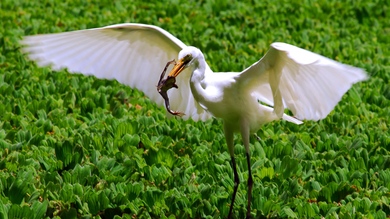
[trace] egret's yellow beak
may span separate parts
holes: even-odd
[[[192,56],[190,54],[185,56],[177,62],[171,71],[168,75],[168,77],[176,77],[187,67],[188,63],[192,60]]]

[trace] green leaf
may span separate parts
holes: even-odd
[[[267,178],[271,179],[273,178],[275,173],[274,174],[274,169],[271,167],[267,168],[262,168],[260,172],[260,177],[261,179],[265,177],[269,177]]]
[[[282,208],[282,211],[290,218],[298,218],[296,214],[290,209],[292,208],[290,208],[286,206]]]
[[[0,219],[8,219],[8,211],[5,204],[3,203],[1,199],[0,200]]]
[[[163,196],[164,198],[163,193],[159,189],[151,187],[147,189],[142,198],[148,208],[149,209],[153,209],[153,208],[161,203],[165,202],[164,201]]]
[[[69,165],[72,161],[73,159],[72,148],[73,150],[73,145],[70,141],[66,140],[62,142],[58,142],[55,146],[55,151],[57,159],[61,160],[63,162],[64,166],[65,167]]]
[[[17,204],[12,204],[8,212],[8,218],[30,218],[35,213],[27,206],[21,206]]]
[[[130,200],[132,200],[138,197],[139,197],[139,196],[144,190],[144,186],[143,184],[138,182],[133,182],[135,183],[130,184],[127,186],[127,190],[129,194],[128,194],[130,198]]]
[[[65,202],[66,203],[72,203],[76,200],[74,200],[73,186],[71,184],[67,183],[65,183],[62,187],[59,194],[61,198],[61,200]]]
[[[74,208],[68,208],[70,209],[65,209],[60,212],[59,216],[62,218],[76,219],[77,217],[77,210]]]
[[[98,194],[95,193],[97,192],[91,191],[86,194],[86,201],[88,204],[89,209],[91,214],[95,215],[96,214],[100,211],[100,207],[99,203]]]
[[[33,172],[31,171],[29,172],[20,172],[11,185],[8,192],[10,201],[16,204],[20,204],[30,190],[30,187],[33,180]]]
[[[49,202],[46,200],[42,202],[43,203],[37,201],[33,203],[33,206],[32,204],[31,208],[34,213],[35,217],[35,219],[40,219],[45,217],[43,216],[47,214],[46,213],[48,205]]]
[[[285,179],[289,178],[293,175],[296,175],[298,172],[299,165],[299,161],[296,159],[292,158],[289,156],[285,156],[282,161],[281,165],[281,169],[283,176]]]
[[[316,190],[320,191],[321,187],[320,183],[316,181],[311,181],[311,185],[314,190]]]

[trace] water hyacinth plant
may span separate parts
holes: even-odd
[[[252,214],[254,218],[271,217],[286,218],[386,218],[390,213],[389,199],[390,179],[389,163],[390,137],[388,128],[390,111],[389,55],[389,3],[359,1],[341,3],[337,1],[309,1],[305,4],[281,1],[264,1],[249,3],[233,3],[222,1],[148,3],[137,1],[96,2],[90,1],[15,1],[5,0],[0,3],[0,119],[0,218],[224,218],[228,213],[234,181],[223,133],[221,121],[213,119],[205,123],[166,118],[165,109],[156,106],[144,94],[115,82],[70,74],[66,71],[54,72],[47,68],[39,68],[20,52],[19,40],[26,35],[61,32],[103,26],[116,23],[133,22],[157,25],[167,30],[185,42],[201,48],[214,71],[240,71],[259,59],[274,41],[287,42],[345,63],[365,69],[370,75],[369,81],[355,85],[327,118],[318,122],[306,122],[300,126],[280,121],[267,124],[257,134],[261,140],[251,139],[253,186]],[[247,179],[245,149],[238,137],[235,141],[235,152],[241,183]],[[238,187],[235,209],[236,218],[243,218],[246,211],[246,182]]]

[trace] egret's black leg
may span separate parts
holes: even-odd
[[[252,192],[253,180],[251,171],[250,156],[250,146],[249,142],[250,138],[250,132],[248,124],[250,124],[244,120],[242,121],[241,122],[241,133],[244,145],[246,152],[247,161],[248,169],[248,202],[247,209],[246,218],[249,219],[251,214],[251,206]]]
[[[235,127],[232,125],[230,125],[226,123],[224,123],[224,131],[227,145],[229,153],[231,157],[231,163],[234,175],[234,189],[231,203],[228,216],[228,219],[231,219],[232,217],[233,209],[236,195],[239,183],[239,179],[237,171],[236,164],[234,156],[234,141],[233,143],[234,133],[232,127]]]
[[[251,206],[252,192],[253,180],[251,172],[250,155],[249,153],[246,153],[248,168],[248,198],[247,213],[246,218],[248,219],[250,218],[251,210]]]
[[[237,191],[239,183],[240,183],[236,167],[236,164],[234,156],[231,157],[231,162],[234,174],[234,189],[232,197],[232,199],[229,212],[228,219],[231,219],[233,208]]]

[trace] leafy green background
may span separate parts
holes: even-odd
[[[274,41],[287,42],[345,63],[366,69],[371,77],[369,81],[355,85],[326,119],[318,122],[307,122],[299,126],[280,121],[266,125],[258,133],[262,140],[251,139],[252,167],[254,179],[252,216],[256,218],[385,218],[390,216],[390,139],[389,131],[390,101],[390,51],[390,0],[347,0],[309,0],[297,1],[277,0],[242,2],[222,1],[188,1],[175,0],[159,3],[149,3],[142,1],[45,0],[41,1],[15,0],[0,0],[0,218],[226,218],[233,186],[233,175],[220,121],[215,119],[205,122],[183,121],[179,119],[167,119],[163,108],[159,108],[141,93],[116,82],[69,74],[65,71],[53,72],[47,68],[39,68],[20,53],[18,41],[25,35],[60,32],[90,28],[125,22],[137,22],[157,25],[167,30],[186,43],[201,48],[214,71],[240,71],[259,59]],[[234,212],[237,218],[243,218],[245,213],[247,169],[244,150],[240,138],[235,138],[235,151],[241,180]]]

